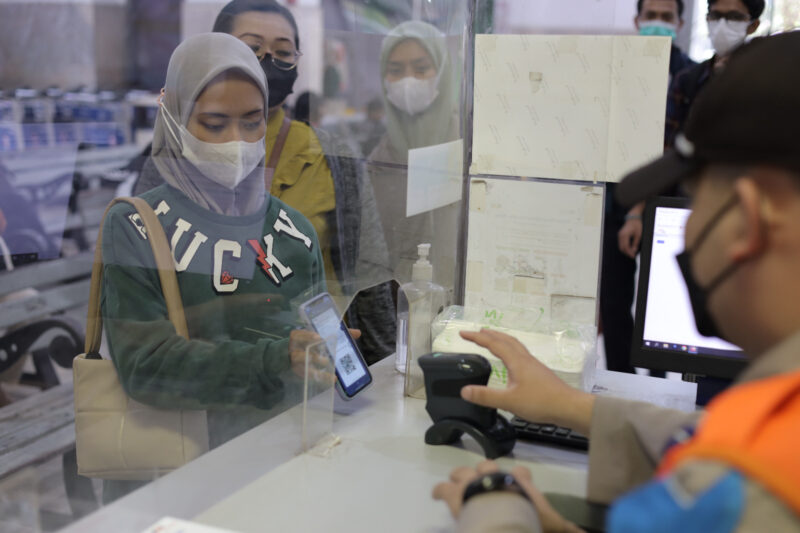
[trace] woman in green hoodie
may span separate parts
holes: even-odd
[[[117,204],[109,211],[103,226],[103,276],[102,311],[110,354],[125,392],[134,400],[156,408],[206,410],[211,448],[219,445],[300,401],[305,364],[305,346],[316,337],[300,329],[295,306],[326,289],[322,252],[314,227],[304,215],[266,192],[263,182],[268,93],[265,77],[256,56],[243,42],[223,33],[208,33],[190,37],[173,52],[154,130],[152,161],[163,183],[141,195],[156,213],[170,243],[189,332],[188,339],[179,336],[167,316],[166,306],[147,235],[136,212],[127,204]],[[106,481],[103,500],[109,501],[139,486],[140,482]]]

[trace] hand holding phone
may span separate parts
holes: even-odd
[[[337,380],[337,388],[341,396],[348,401],[372,382],[372,377],[365,361],[350,333],[340,318],[339,312],[331,296],[327,293],[322,293],[301,305],[299,311],[304,320],[320,336],[316,341],[323,340],[330,359],[333,361]],[[302,349],[302,355],[298,354],[296,358],[299,364],[305,365],[305,349]]]
[[[321,342],[321,338],[315,332],[303,329],[297,329],[290,332],[289,346],[290,364],[294,373],[301,378],[305,376],[306,354],[308,353],[311,358],[309,368],[309,378],[317,382],[333,384],[335,380],[335,375],[327,371],[329,364],[329,358],[325,352],[314,347]]]
[[[311,346],[310,352],[312,355],[311,366],[309,370],[310,376],[314,381],[333,384],[336,378],[335,374],[329,372],[331,359],[326,351],[320,351],[322,339],[317,333],[304,329],[297,329],[290,332],[289,352],[291,368],[298,377],[305,377],[305,366],[306,354]],[[355,340],[361,337],[361,330],[349,328],[349,334]]]

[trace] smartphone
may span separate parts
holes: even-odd
[[[333,362],[337,379],[336,387],[343,398],[349,400],[372,383],[372,378],[367,365],[355,342],[350,335],[345,325],[339,318],[339,312],[331,296],[326,291],[302,304],[299,309],[302,318],[325,342],[328,353]]]

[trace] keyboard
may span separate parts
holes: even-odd
[[[558,426],[551,424],[546,424],[530,422],[515,416],[511,421],[511,425],[514,427],[518,439],[540,443],[549,444],[581,450],[588,450],[589,443],[589,439],[583,435],[568,428]]]

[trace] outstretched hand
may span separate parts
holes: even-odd
[[[569,386],[538,360],[515,338],[509,335],[495,331],[484,329],[479,332],[460,332],[463,338],[486,348],[503,361],[508,371],[508,387],[504,389],[495,389],[484,386],[470,385],[463,388],[461,392],[462,398],[476,404],[510,411],[524,419],[567,426],[588,435],[594,399],[592,395],[575,389]]]

